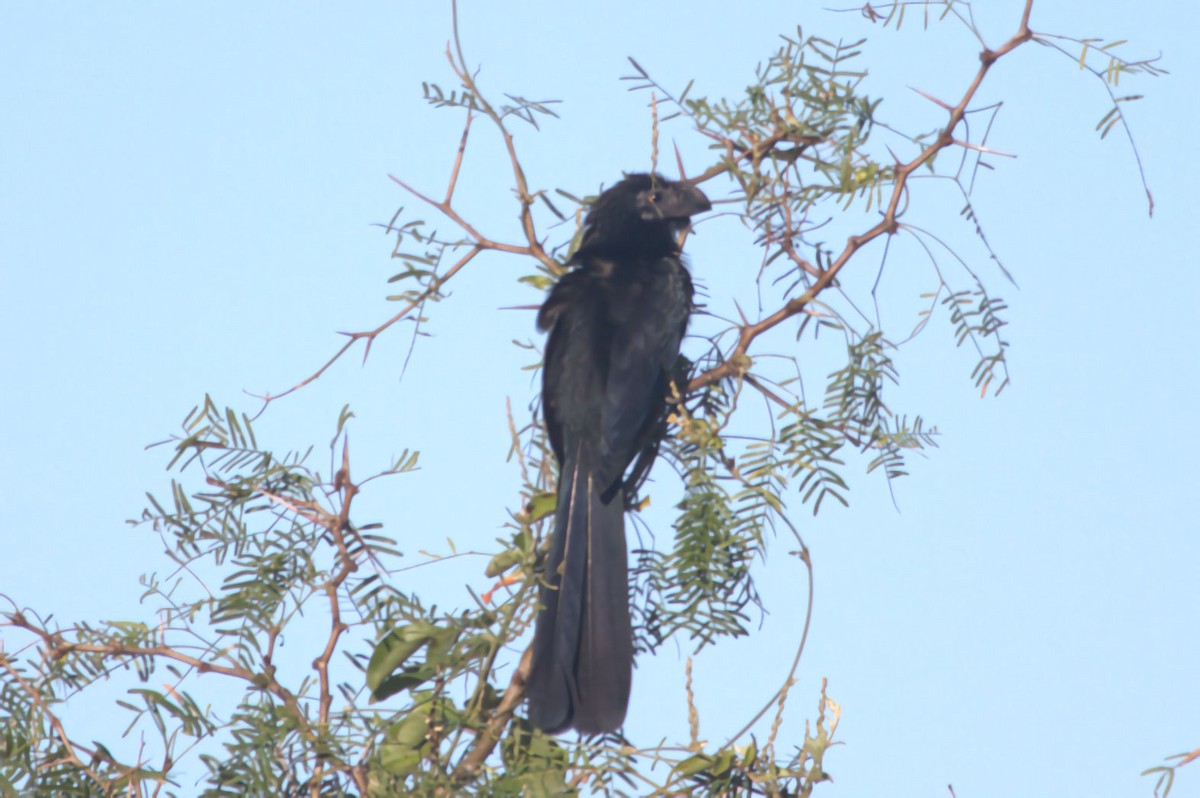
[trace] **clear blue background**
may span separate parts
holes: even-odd
[[[1120,87],[1149,97],[1127,107],[1157,206],[1150,220],[1130,149],[1119,129],[1102,142],[1092,128],[1107,109],[1103,87],[1058,54],[1031,44],[998,64],[978,99],[1005,102],[989,144],[1019,156],[982,175],[975,198],[993,245],[1022,286],[1018,292],[985,266],[986,281],[1009,302],[1012,384],[999,399],[980,400],[968,377],[973,355],[955,348],[944,316],[903,352],[895,409],[921,413],[942,430],[941,447],[896,486],[899,513],[880,479],[855,478],[850,509],[830,505],[817,520],[792,502],[816,566],[815,621],[782,737],[799,743],[824,676],[844,710],[825,796],[960,796],[1151,794],[1139,770],[1200,743],[1197,417],[1195,220],[1196,30],[1173,2],[1037,5],[1031,24],[1037,31],[1128,40],[1127,55],[1162,54],[1171,76]],[[341,344],[334,331],[370,328],[389,315],[390,241],[369,223],[387,221],[397,207],[434,219],[386,177],[389,172],[439,196],[452,162],[462,119],[422,103],[421,80],[455,85],[443,59],[451,15],[443,3],[86,5],[6,3],[0,13],[0,323],[4,370],[0,402],[0,592],[66,621],[143,616],[136,575],[164,568],[157,537],[123,523],[141,510],[144,491],[166,492],[165,451],[142,448],[168,435],[205,392],[250,412],[258,405],[241,392],[279,391],[307,375]],[[955,101],[975,72],[978,44],[953,22],[923,32],[915,14],[900,33],[808,3],[462,3],[463,41],[486,90],[565,101],[541,133],[514,127],[532,185],[585,193],[649,163],[647,99],[618,81],[631,54],[668,86],[736,98],[778,40],[797,26],[828,39],[868,37],[866,91],[888,98],[880,115],[908,130],[932,130],[944,114],[907,87]],[[272,405],[259,431],[279,449],[327,443],[343,401],[358,413],[350,438],[359,473],[382,468],[403,448],[422,449],[422,472],[375,485],[360,501],[361,521],[381,520],[416,563],[418,550],[493,549],[519,482],[506,454],[505,396],[522,409],[537,390],[514,339],[532,339],[532,313],[501,309],[540,300],[513,280],[531,267],[512,255],[479,258],[436,308],[402,381],[407,328],[379,340],[365,368],[353,355],[303,392]],[[768,614],[754,636],[703,653],[695,666],[703,737],[718,743],[740,727],[778,686],[790,661],[804,604],[804,572],[787,556],[774,556],[760,573]],[[681,650],[639,662],[627,734],[639,743],[686,740]],[[459,186],[460,210],[495,239],[519,242],[502,149],[480,123]],[[694,271],[727,310],[760,264],[736,219],[707,221],[689,245]],[[452,607],[487,585],[479,558],[397,577]],[[931,285],[915,246],[892,254],[882,301],[904,303]],[[929,190],[917,218],[967,248],[973,245],[953,195]],[[1004,1],[980,10],[980,27],[993,47],[1015,30],[1021,4]],[[681,126],[666,129],[696,171],[705,164],[702,142]],[[664,543],[673,496],[665,480],[647,520]],[[847,280],[870,285],[879,261],[876,248],[848,267]],[[1183,770],[1175,795],[1200,795],[1200,773]],[[892,329],[904,332],[916,319],[897,313]],[[870,219],[851,215],[844,230],[865,229]]]

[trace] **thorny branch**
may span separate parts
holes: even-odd
[[[324,585],[330,608],[330,629],[325,648],[312,664],[319,678],[319,698],[318,725],[321,730],[328,730],[333,694],[329,672],[330,662],[336,652],[339,639],[350,627],[341,619],[340,591],[347,578],[359,568],[346,540],[346,532],[351,529],[349,517],[352,502],[359,489],[350,479],[349,442],[343,438],[341,467],[334,478],[334,488],[341,492],[341,506],[337,515],[323,514],[324,525],[334,542],[337,552],[337,569]],[[319,798],[324,761],[318,760],[311,779],[311,798]],[[351,774],[360,789],[366,792],[367,786],[365,768],[352,768]]]
[[[272,669],[257,674],[239,665],[226,666],[186,654],[174,647],[165,645],[145,646],[130,645],[116,642],[102,644],[66,642],[60,632],[52,632],[28,620],[23,613],[18,612],[7,615],[7,625],[26,630],[42,640],[44,657],[52,661],[62,659],[73,654],[97,654],[114,658],[136,657],[166,659],[188,666],[199,674],[212,673],[240,679],[267,690],[273,694],[295,713],[300,724],[306,728],[309,724],[296,696],[276,681]]]
[[[483,97],[463,52],[458,27],[457,1],[452,0],[453,46],[447,44],[446,55],[452,70],[472,97],[473,105],[492,121],[504,141],[513,172],[517,197],[521,207],[519,219],[525,239],[525,244],[509,244],[484,236],[453,208],[453,198],[466,153],[469,136],[475,111],[468,111],[444,198],[436,201],[392,174],[389,178],[418,199],[439,211],[457,225],[471,241],[470,248],[448,271],[432,280],[428,286],[397,313],[372,330],[340,333],[349,339],[319,368],[310,376],[281,392],[261,395],[262,405],[256,417],[260,416],[271,402],[293,393],[318,379],[349,350],[360,341],[366,341],[362,359],[367,360],[372,344],[379,335],[406,318],[429,299],[437,295],[450,280],[481,252],[494,251],[533,257],[554,272],[561,267],[546,251],[536,232],[532,209],[537,194],[531,192],[511,134],[502,115]]]
[[[1018,30],[1008,41],[995,50],[985,48],[980,54],[981,66],[957,105],[947,109],[950,117],[934,141],[912,160],[898,165],[890,200],[880,221],[862,234],[849,237],[842,251],[825,269],[821,270],[811,286],[801,295],[794,298],[770,315],[754,323],[740,326],[737,344],[725,356],[722,363],[694,377],[688,385],[688,391],[692,392],[726,378],[744,375],[752,363],[748,354],[752,344],[757,337],[803,311],[823,292],[834,284],[839,273],[857,252],[880,236],[891,235],[899,229],[900,204],[906,194],[908,181],[915,171],[943,150],[956,145],[954,131],[964,118],[968,107],[993,64],[1002,57],[1031,39],[1033,34],[1028,24],[1033,0],[1027,0]],[[698,182],[728,171],[728,165],[717,165],[698,178]]]
[[[439,211],[464,232],[470,242],[468,251],[444,273],[433,278],[425,289],[390,318],[372,330],[341,333],[349,339],[315,373],[280,393],[262,395],[260,415],[273,400],[284,397],[317,380],[354,345],[365,340],[364,361],[377,337],[425,304],[481,252],[494,251],[533,257],[553,272],[562,268],[546,251],[536,231],[532,210],[535,194],[531,193],[513,138],[502,115],[482,94],[465,56],[458,27],[457,2],[452,2],[453,38],[445,50],[451,69],[470,95],[470,104],[443,199],[436,200],[393,175],[388,177],[425,204]],[[953,135],[992,65],[1000,58],[1034,37],[1028,23],[1033,0],[1026,1],[1017,33],[997,49],[984,48],[980,55],[981,66],[956,106],[938,102],[950,115],[936,139],[911,161],[897,164],[890,199],[881,220],[860,235],[849,237],[840,254],[822,269],[798,255],[786,231],[768,229],[762,243],[779,246],[786,256],[814,279],[807,290],[757,322],[739,324],[737,341],[717,365],[695,376],[688,385],[689,393],[726,378],[745,375],[753,363],[748,354],[756,338],[802,312],[827,289],[835,285],[838,274],[859,251],[881,236],[895,234],[900,228],[901,206],[911,175],[940,152],[954,146],[973,147]],[[485,115],[500,133],[509,158],[520,209],[519,220],[525,240],[523,244],[504,243],[484,235],[453,208],[454,195],[465,157],[475,114]],[[780,130],[765,138],[739,142],[727,137],[720,141],[726,151],[726,160],[689,179],[695,185],[729,172],[739,162],[757,163],[785,144],[793,145],[802,158],[802,148],[819,142],[817,137],[795,135],[781,120]],[[705,135],[721,138],[705,130]]]
[[[262,654],[261,668],[251,669],[235,662],[227,664],[185,653],[180,647],[164,644],[136,645],[120,642],[89,643],[68,641],[62,632],[33,621],[19,610],[5,614],[3,624],[30,632],[41,641],[42,656],[46,661],[55,662],[72,655],[99,655],[107,659],[121,660],[130,658],[166,660],[184,665],[197,674],[217,674],[246,682],[275,696],[285,707],[306,738],[314,740],[328,732],[333,698],[329,669],[340,640],[350,627],[341,618],[340,593],[346,581],[358,568],[355,548],[348,540],[351,505],[360,488],[350,480],[348,444],[343,440],[341,467],[335,475],[333,489],[340,494],[340,507],[335,514],[312,502],[299,502],[259,489],[257,493],[327,531],[336,551],[336,567],[323,586],[328,599],[330,611],[329,631],[324,648],[311,664],[317,675],[317,719],[314,725],[301,703],[301,699],[277,680],[272,661],[278,628],[268,630],[268,643]],[[76,750],[93,757],[94,752],[68,739],[62,725],[38,694],[13,668],[8,659],[0,654],[0,665],[18,682],[48,719],[72,760],[100,784],[106,783],[79,760]],[[329,760],[318,757],[307,785],[310,795],[319,796],[324,772],[330,765]],[[342,763],[338,769],[345,771],[361,791],[367,791],[367,768],[363,764],[352,766]],[[210,484],[229,487],[211,476],[205,480]]]
[[[341,333],[349,339],[312,375],[280,393],[263,395],[261,412],[274,400],[290,394],[318,379],[357,342],[365,340],[364,361],[376,338],[440,292],[446,284],[481,252],[492,251],[533,257],[553,272],[562,267],[549,255],[538,236],[532,213],[534,200],[512,136],[501,113],[484,98],[465,57],[459,33],[456,3],[452,3],[453,17],[453,39],[445,51],[452,70],[472,97],[443,199],[436,200],[393,175],[388,178],[428,206],[436,209],[465,233],[470,247],[447,271],[433,278],[423,291],[390,318],[371,330]],[[719,364],[695,376],[688,385],[689,393],[729,377],[743,376],[752,365],[749,355],[754,339],[806,310],[820,294],[835,284],[839,273],[860,250],[881,236],[897,233],[911,175],[943,150],[956,146],[977,147],[953,135],[993,63],[1034,37],[1028,23],[1033,0],[1026,1],[1018,32],[997,49],[984,48],[980,55],[981,66],[957,105],[938,102],[950,116],[935,140],[911,161],[897,164],[890,199],[880,221],[862,234],[850,237],[837,257],[822,269],[799,255],[785,230],[768,229],[761,243],[778,246],[794,264],[814,278],[807,290],[757,322],[739,324],[737,342]],[[508,154],[520,208],[519,219],[525,241],[521,244],[506,243],[484,235],[456,211],[453,202],[475,115],[484,114],[500,133]],[[705,135],[719,139],[726,152],[726,162],[714,165],[689,180],[699,185],[730,171],[736,163],[761,161],[784,145],[791,145],[800,158],[805,147],[819,142],[819,137],[795,135],[781,119],[781,130],[760,139],[737,141],[704,131]]]

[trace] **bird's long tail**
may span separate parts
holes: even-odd
[[[530,722],[551,734],[573,727],[583,733],[612,732],[623,723],[629,698],[633,655],[623,511],[623,490],[610,490],[607,503],[602,496],[606,487],[595,477],[586,445],[581,445],[566,460],[560,472],[554,532],[541,593],[542,606],[536,624],[532,667],[527,685]]]

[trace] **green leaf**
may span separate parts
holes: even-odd
[[[553,513],[557,505],[557,494],[552,492],[545,492],[534,496],[530,499],[528,512],[530,519],[530,523],[535,523]]]
[[[424,706],[417,709],[389,728],[386,737],[387,742],[414,748],[419,746],[425,741],[428,731],[428,707]]]
[[[384,770],[396,776],[406,776],[415,771],[420,763],[422,754],[420,748],[425,742],[428,732],[428,720],[424,709],[418,709],[390,728],[387,733],[384,743],[378,748],[377,761]]]
[[[757,748],[756,741],[752,738],[749,744],[742,753],[742,760],[745,766],[748,768],[753,766],[757,757]]]
[[[732,749],[726,748],[718,753],[712,765],[712,772],[716,775],[724,775],[731,769],[735,755]]]
[[[436,635],[438,627],[424,621],[392,629],[377,645],[368,664],[366,679],[368,686],[374,694],[387,678]]]
[[[382,701],[398,693],[418,686],[433,678],[436,672],[434,668],[424,667],[419,667],[385,678],[380,685],[372,690],[371,697],[372,702]]]
[[[509,549],[494,556],[489,563],[485,570],[485,575],[490,578],[498,577],[520,562],[524,556],[524,552],[518,549]]]
[[[686,777],[695,776],[707,770],[711,765],[713,760],[708,756],[704,754],[697,754],[680,762],[673,768],[673,772]]]

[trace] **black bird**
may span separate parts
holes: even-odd
[[[538,313],[538,329],[549,331],[543,374],[543,409],[548,435],[559,466],[555,526],[545,572],[527,690],[530,723],[552,734],[572,728],[587,734],[615,731],[624,722],[630,690],[633,654],[623,512],[626,493],[634,491],[653,461],[662,434],[670,379],[692,307],[693,286],[681,256],[677,234],[689,224],[689,216],[712,208],[705,194],[687,182],[674,182],[653,174],[632,174],[600,195],[587,213],[581,244],[567,265],[575,267],[556,284]]]

